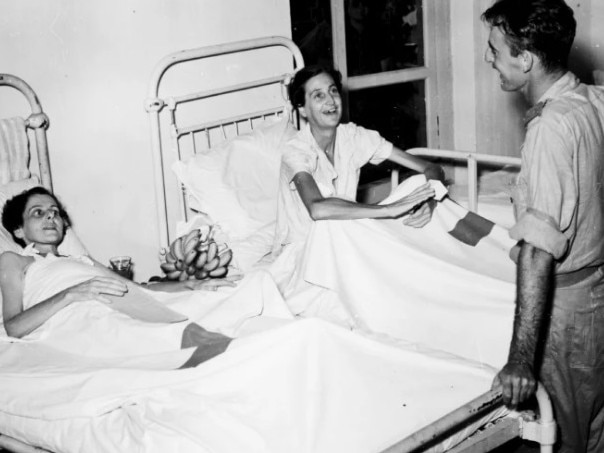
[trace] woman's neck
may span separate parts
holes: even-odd
[[[320,149],[324,151],[328,155],[333,154],[336,136],[337,129],[322,130],[311,127],[311,132],[316,142]]]
[[[42,256],[51,255],[59,255],[58,251],[58,247],[55,245],[45,244],[31,243],[27,245],[33,244],[33,248]]]

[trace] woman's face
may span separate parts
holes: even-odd
[[[321,73],[308,80],[305,85],[305,101],[304,106],[299,109],[303,117],[307,119],[312,128],[333,128],[337,127],[341,119],[342,113],[342,99],[337,87],[332,77],[325,73]]]
[[[15,235],[23,240],[27,244],[33,243],[37,244],[58,245],[63,238],[65,229],[65,224],[64,220],[61,216],[57,202],[53,197],[45,194],[33,194],[27,201],[23,214],[23,224],[21,228],[15,231]]]

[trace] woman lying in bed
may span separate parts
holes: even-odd
[[[43,187],[35,187],[13,198],[6,203],[2,216],[2,224],[13,236],[14,240],[25,248],[22,255],[7,251],[0,256],[0,286],[2,293],[2,313],[5,330],[9,336],[20,338],[32,333],[60,311],[73,304],[94,301],[111,304],[111,297],[123,297],[135,284],[124,279],[88,257],[60,257],[57,250],[69,225],[69,219],[61,203]],[[182,347],[200,346],[209,347],[214,355],[225,350],[230,338],[210,332],[191,322],[186,327],[168,328],[176,333]],[[202,289],[214,290],[222,286],[235,286],[232,278],[206,281],[193,280],[181,282],[156,283],[148,286],[151,290],[178,291]],[[57,276],[49,272],[77,274],[81,276],[77,284],[73,284],[51,295],[45,294],[47,288],[57,281]],[[45,276],[51,278],[47,285],[41,284]]]

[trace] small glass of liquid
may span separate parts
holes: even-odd
[[[118,274],[132,281],[133,276],[132,267],[132,261],[131,257],[127,256],[116,256],[109,259],[111,269]]]

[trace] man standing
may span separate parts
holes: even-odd
[[[576,25],[571,8],[561,0],[501,0],[483,13],[482,18],[491,28],[485,60],[499,73],[502,90],[520,92],[531,106],[525,119],[526,135],[522,150],[522,165],[514,197],[516,222],[509,235],[519,242],[512,254],[517,261],[517,291],[514,330],[507,363],[494,379],[494,387],[501,387],[505,404],[513,408],[534,394],[537,377],[542,381],[552,399],[559,428],[560,452],[604,452],[604,261],[604,89],[582,84],[567,68],[567,60],[574,37]]]

